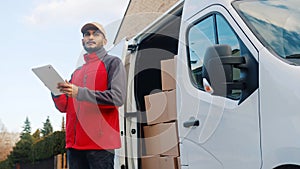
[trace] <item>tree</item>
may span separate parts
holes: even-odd
[[[4,125],[1,121],[0,119],[0,151],[1,149],[0,156],[0,161],[3,161],[6,157],[10,150],[10,147],[7,146],[7,141],[8,141],[7,137],[9,133],[7,131]]]
[[[12,150],[16,143],[19,139],[19,133],[15,133],[3,131],[1,131],[0,134],[0,161],[1,161],[5,160]]]
[[[20,136],[19,133],[8,132],[5,126],[0,119],[0,162],[4,164],[0,164],[0,168],[9,168],[10,162],[9,164],[8,156],[12,150],[15,145],[16,142],[18,142]],[[6,162],[3,161],[6,160]]]
[[[31,124],[28,118],[27,116],[26,119],[24,123],[23,130],[21,134],[21,140],[22,138],[25,134],[29,134],[30,136],[31,132]]]
[[[15,147],[14,147],[12,152],[11,155],[12,160],[14,164],[19,163],[25,163],[30,162],[32,158],[31,155],[31,149],[33,142],[33,138],[31,135],[31,128],[29,120],[27,116],[26,119],[24,123],[23,130],[20,137],[21,139],[17,142]]]
[[[44,122],[43,130],[42,128],[41,132],[43,136],[44,137],[52,133],[53,132],[53,128],[50,122],[49,117],[50,116],[48,116],[45,123]]]
[[[31,148],[32,148],[33,140],[32,136],[28,133],[23,133],[23,136],[22,134],[21,139],[16,145],[13,149],[12,154],[11,152],[12,159],[14,164],[19,163],[26,163],[32,161]]]
[[[40,129],[37,129],[32,135],[34,141],[38,141],[41,137],[40,138],[41,133]]]

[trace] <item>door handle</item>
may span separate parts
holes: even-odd
[[[183,125],[185,128],[190,128],[188,127],[196,126],[196,127],[200,125],[200,124],[199,120],[193,118],[189,119],[189,120],[184,122]]]

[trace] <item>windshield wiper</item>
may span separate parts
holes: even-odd
[[[286,56],[286,59],[300,59],[300,54],[294,54]]]

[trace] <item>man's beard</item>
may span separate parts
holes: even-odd
[[[102,48],[102,46],[98,47],[94,47],[92,48],[86,47],[84,44],[84,48],[88,53],[92,53],[97,51]]]

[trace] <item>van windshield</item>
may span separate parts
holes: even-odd
[[[232,3],[234,7],[242,17],[246,23],[257,37],[271,52],[275,53],[282,58],[286,59],[292,62],[299,64],[300,56],[300,7],[300,0],[266,0],[262,1],[256,0],[244,0],[242,1],[236,1]]]

